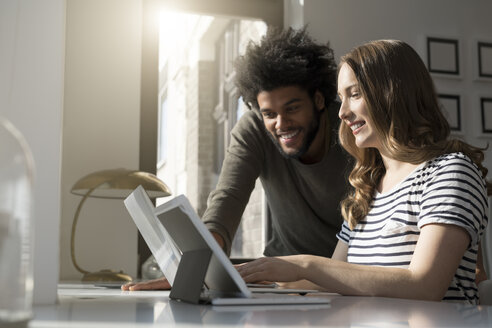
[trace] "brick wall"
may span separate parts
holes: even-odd
[[[215,62],[199,62],[199,74],[198,78],[199,92],[198,102],[199,104],[198,123],[199,129],[199,138],[198,140],[199,146],[197,150],[198,158],[197,187],[199,196],[197,200],[197,210],[200,216],[204,213],[207,205],[206,203],[209,193],[215,186],[215,182],[213,178],[214,153],[215,131],[215,121],[213,117],[213,112],[216,101]]]
[[[252,193],[248,204],[244,212],[240,227],[233,242],[233,250],[231,256],[234,257],[240,257],[253,258],[262,256],[264,246],[263,233],[263,225],[264,219],[262,215],[264,203],[263,196],[263,191],[259,178],[256,182],[255,188]]]

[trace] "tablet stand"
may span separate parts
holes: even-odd
[[[212,251],[209,249],[201,249],[185,252],[183,253],[178,267],[169,298],[185,301],[196,304],[198,304],[200,300],[200,296],[209,264],[211,259]]]

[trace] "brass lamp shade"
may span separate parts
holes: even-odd
[[[171,195],[169,188],[158,178],[154,175],[146,172],[125,169],[119,168],[120,169],[104,170],[95,172],[87,175],[77,181],[72,188],[71,193],[84,196],[92,189],[90,197],[104,198],[123,199],[127,197],[131,192],[141,184],[151,198],[163,197]]]
[[[75,238],[76,226],[82,206],[88,197],[115,199],[124,199],[136,188],[141,185],[151,198],[163,197],[171,195],[169,188],[159,178],[152,174],[145,172],[118,168],[120,169],[104,170],[95,172],[87,175],[78,180],[71,189],[71,193],[83,196],[77,208],[72,225],[71,238],[71,251],[72,263],[78,271],[84,274],[82,281],[130,281],[133,279],[121,271],[117,272],[110,270],[102,270],[98,272],[90,272],[81,268],[77,263],[75,257],[74,242]]]

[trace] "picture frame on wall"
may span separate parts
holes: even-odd
[[[441,76],[454,77],[461,77],[460,64],[460,57],[459,40],[456,38],[426,37],[427,59],[428,70],[432,74],[436,74]]]
[[[481,41],[477,41],[477,47],[478,79],[492,79],[492,42]]]
[[[492,135],[492,96],[487,96],[489,97],[480,97],[481,118],[482,120],[482,133],[488,135]]]
[[[452,133],[459,134],[463,132],[463,128],[461,108],[461,96],[458,94],[438,94],[438,98],[439,104],[444,115],[448,121]]]

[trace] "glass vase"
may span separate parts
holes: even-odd
[[[33,159],[27,143],[19,131],[7,120],[0,116],[0,327],[26,327],[32,315],[33,281],[33,239],[31,216],[31,208],[33,181]]]

